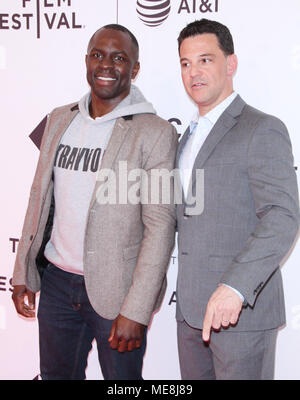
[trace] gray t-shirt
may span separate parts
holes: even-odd
[[[54,165],[54,183],[55,211],[53,227],[51,237],[45,248],[45,257],[51,262],[63,270],[83,275],[83,247],[87,215],[101,161],[112,131],[116,119],[101,118],[93,119],[87,114],[89,96],[85,96],[79,103],[79,112],[74,119],[64,134],[58,147]]]
[[[90,92],[79,101],[79,112],[73,120],[62,137],[57,150],[54,166],[54,186],[55,208],[53,227],[50,240],[47,244],[45,250],[45,257],[52,263],[63,270],[83,275],[83,263],[84,241],[89,207],[95,186],[102,158],[111,136],[116,119],[121,116],[142,113],[156,113],[151,104],[147,102],[136,86],[132,85],[130,94],[117,105],[112,112],[106,114],[100,118],[92,119],[89,114]]]

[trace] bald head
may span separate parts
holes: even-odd
[[[93,40],[94,42],[95,37],[100,31],[105,29],[117,31],[125,33],[128,37],[132,44],[134,53],[136,57],[136,62],[139,58],[139,45],[137,40],[133,33],[130,30],[123,26],[118,24],[108,24],[98,29],[92,36],[88,44],[87,52],[89,52],[89,51],[93,45]]]

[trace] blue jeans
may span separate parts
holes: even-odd
[[[92,341],[96,338],[98,353],[98,357],[104,379],[111,380],[142,380],[141,374],[146,344],[146,332],[141,348],[130,352],[120,353],[116,350],[112,350],[108,341],[113,321],[105,319],[95,312],[88,299],[83,276],[63,271],[50,263],[43,274],[38,313],[39,331],[41,376],[43,380],[84,380],[88,354],[92,347]]]

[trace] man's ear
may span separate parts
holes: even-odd
[[[227,56],[227,72],[228,76],[233,76],[235,73],[237,69],[238,64],[238,60],[236,55],[234,54],[232,54]]]
[[[136,61],[136,62],[133,68],[131,79],[134,80],[136,77],[140,69],[140,65],[139,61]]]

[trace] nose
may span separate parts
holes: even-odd
[[[190,71],[190,75],[193,79],[193,77],[199,76],[201,77],[203,72],[201,68],[200,68],[198,64],[194,63],[192,63],[190,67],[189,73]]]
[[[103,69],[109,69],[113,67],[113,62],[111,58],[112,57],[106,56],[105,56],[101,59],[99,59],[99,63]]]

